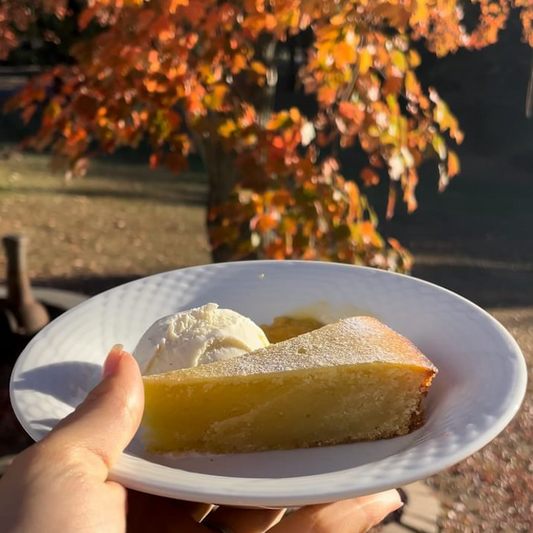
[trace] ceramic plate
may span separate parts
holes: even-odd
[[[458,295],[418,279],[366,268],[329,263],[286,261],[258,261],[201,266],[164,273],[125,284],[86,301],[55,320],[34,338],[16,362],[11,381],[11,400],[17,416],[28,433],[37,441],[75,408],[98,381],[105,356],[113,344],[121,342],[131,352],[146,329],[159,317],[212,302],[236,310],[260,324],[269,323],[275,316],[305,312],[327,321],[358,314],[371,314],[410,339],[440,368],[427,399],[427,424],[408,436],[381,441],[310,449],[216,456],[167,457],[146,454],[138,435],[112,469],[112,478],[131,488],[150,493],[194,501],[243,506],[292,506],[326,502],[372,493],[422,479],[460,461],[490,442],[510,421],[523,401],[526,385],[526,366],[519,347],[507,331],[486,312]]]

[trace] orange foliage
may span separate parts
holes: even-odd
[[[319,0],[151,0],[89,0],[78,21],[81,31],[94,22],[104,29],[93,38],[81,41],[71,50],[73,65],[60,65],[32,80],[8,105],[7,110],[20,109],[26,122],[40,106],[44,109],[39,133],[26,144],[39,150],[49,146],[71,161],[71,173],[86,167],[84,156],[90,145],[97,144],[108,153],[123,145],[135,146],[146,136],[154,150],[149,160],[152,167],[162,163],[177,172],[184,168],[193,140],[211,143],[233,154],[241,176],[231,196],[223,204],[210,206],[209,219],[219,221],[211,230],[212,246],[230,245],[236,259],[254,253],[257,257],[335,260],[408,271],[411,258],[395,239],[385,242],[377,232],[377,218],[356,184],[344,178],[337,159],[321,155],[322,147],[361,145],[371,163],[359,175],[364,186],[374,186],[387,172],[391,183],[386,216],[391,217],[400,198],[411,212],[416,208],[417,169],[426,157],[437,158],[441,190],[460,169],[458,157],[447,145],[450,140],[460,144],[463,136],[457,121],[435,89],[424,90],[415,74],[421,58],[411,46],[412,40],[423,40],[431,51],[441,56],[463,48],[477,49],[495,42],[513,7],[520,8],[525,40],[533,45],[533,0],[474,0],[480,7],[479,24],[470,34],[465,30],[461,0]],[[266,61],[261,54],[265,41],[282,41],[310,26],[315,37],[299,75],[304,90],[316,97],[319,112],[308,118],[295,108],[264,116],[256,97],[275,81],[275,62]],[[0,59],[5,59],[17,43],[17,32],[24,32],[38,10],[66,16],[67,0],[5,0],[0,7]]]

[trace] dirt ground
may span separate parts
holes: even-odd
[[[46,156],[24,155],[17,154],[0,162],[0,234],[25,233],[30,239],[28,262],[30,275],[36,284],[53,286],[93,294],[124,281],[149,274],[181,267],[206,263],[210,259],[204,226],[205,216],[204,203],[206,191],[203,174],[189,172],[177,178],[163,169],[153,172],[146,166],[113,161],[92,163],[86,178],[66,182],[61,175],[51,173]],[[5,271],[5,255],[0,253],[0,272]]]

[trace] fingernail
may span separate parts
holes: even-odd
[[[374,495],[379,500],[381,504],[390,507],[391,512],[400,509],[404,504],[397,490],[390,490]]]
[[[396,510],[400,509],[404,504],[398,491],[396,490],[391,490],[384,493],[383,494],[385,498],[391,506],[394,505]]]
[[[121,344],[117,344],[112,347],[109,353],[103,366],[102,379],[104,379],[110,375],[116,372],[117,369],[121,360],[124,346]]]

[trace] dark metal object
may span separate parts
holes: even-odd
[[[33,335],[44,327],[49,321],[49,314],[43,305],[35,299],[32,291],[26,264],[27,249],[28,241],[27,237],[20,235],[7,235],[2,239],[7,258],[7,296],[3,308],[4,321],[11,332],[18,335]]]
[[[7,289],[6,285],[0,285],[0,476],[5,465],[3,456],[17,454],[34,442],[17,421],[9,402],[9,381],[15,362],[28,343],[33,339],[34,335],[15,334],[7,323],[7,314],[4,313],[7,296]],[[50,316],[50,320],[54,320],[63,313],[86,300],[89,297],[83,294],[65,290],[45,287],[33,287],[32,291],[36,300],[42,303]]]
[[[527,119],[531,119],[533,115],[533,55],[530,66],[529,78],[527,88],[525,108],[525,114]]]

